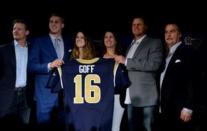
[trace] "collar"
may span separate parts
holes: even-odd
[[[62,40],[62,36],[55,37],[51,34],[49,34],[50,38],[53,40],[58,39]]]
[[[15,47],[19,46],[19,44],[15,39],[14,41],[14,45]],[[24,47],[27,47],[28,46],[27,41]]]
[[[174,54],[174,53],[177,48],[182,42],[180,42],[182,41],[178,42],[170,48],[170,49],[169,53]]]
[[[134,39],[133,42],[137,43],[141,43],[141,42],[146,36],[147,35],[143,35],[142,37],[138,39]]]

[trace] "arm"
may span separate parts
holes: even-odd
[[[128,76],[127,71],[124,65],[119,64],[116,71],[114,72],[115,82],[115,93],[118,93],[119,94],[126,91],[126,89],[130,84],[130,82]]]
[[[48,63],[41,63],[40,59],[42,59],[39,57],[43,57],[41,53],[40,46],[40,44],[45,44],[40,42],[42,41],[38,40],[35,40],[34,43],[31,44],[31,47],[29,53],[29,61],[28,63],[29,67],[28,65],[29,72],[33,72],[38,73],[47,74],[48,72]]]
[[[185,58],[185,63],[183,69],[184,73],[183,71],[184,76],[183,76],[185,80],[186,84],[185,83],[186,89],[186,97],[185,102],[183,106],[183,109],[181,110],[180,119],[184,121],[185,122],[187,122],[191,120],[192,119],[193,107],[193,103],[194,82],[193,76],[194,72],[193,70],[194,68],[193,69],[194,61],[194,53],[193,49],[189,48],[187,48],[187,51],[184,56]]]

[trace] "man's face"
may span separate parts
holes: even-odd
[[[145,25],[143,20],[139,18],[135,18],[132,23],[132,32],[136,37],[140,37],[140,36],[144,35],[145,31]]]
[[[53,34],[57,34],[61,33],[63,28],[64,28],[64,24],[61,19],[60,17],[56,16],[52,16],[49,21],[49,25],[50,33]]]
[[[175,44],[180,41],[181,37],[181,33],[179,32],[178,27],[174,24],[168,24],[170,25],[166,25],[165,30],[165,41],[169,48],[170,47],[171,47]]]
[[[13,32],[12,30],[13,36],[13,38],[18,41],[21,40],[27,39],[26,38],[26,37],[29,33],[29,32],[26,28],[25,24],[21,23],[15,23],[13,27]]]

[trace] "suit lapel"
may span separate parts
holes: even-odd
[[[53,58],[58,58],[57,55],[57,54],[54,47],[51,39],[49,35],[48,35],[45,40],[47,42],[43,43],[48,45],[44,46],[48,48],[48,50],[51,50],[49,51],[47,52],[51,52],[51,56],[55,57]]]
[[[148,38],[147,39],[147,35],[141,42],[142,43],[138,43],[140,44],[137,48],[134,54],[135,55],[136,54],[137,55],[144,46],[145,45]],[[127,55],[129,51],[133,44],[131,44],[127,49],[126,53]]]
[[[10,60],[11,58],[11,63],[12,69],[16,74],[16,60],[15,49],[13,41],[10,46],[10,51],[8,51],[9,55],[8,54],[9,58]]]
[[[134,54],[134,57],[136,55],[137,56],[140,52],[145,45],[146,47],[147,42],[146,41],[148,40],[147,35],[141,42],[140,44],[139,42],[139,45],[136,50]]]
[[[127,55],[129,51],[133,44],[132,45],[133,41],[130,45],[130,47],[129,45],[126,51],[126,55]]]
[[[63,38],[64,50],[63,60],[65,61],[69,60],[69,55],[70,51],[69,53],[70,50],[69,45],[70,43]]]
[[[177,58],[181,55],[179,55],[180,51],[183,47],[183,44],[181,43],[182,44],[178,46],[173,55],[169,63],[167,68],[166,73],[166,75],[168,71],[172,69],[172,65],[173,66],[176,59],[179,59]]]

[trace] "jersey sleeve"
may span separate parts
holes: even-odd
[[[60,69],[56,68],[50,72],[48,81],[46,87],[47,88],[51,89],[52,94],[53,93],[56,93],[60,91],[62,87],[61,84],[60,75],[59,70]]]
[[[128,79],[128,74],[126,68],[125,69],[124,65],[120,64],[116,65],[118,64],[115,64],[114,69],[114,76],[115,80],[114,78],[115,85],[114,83],[115,87],[115,94],[119,94],[126,90],[130,84],[129,77]]]

